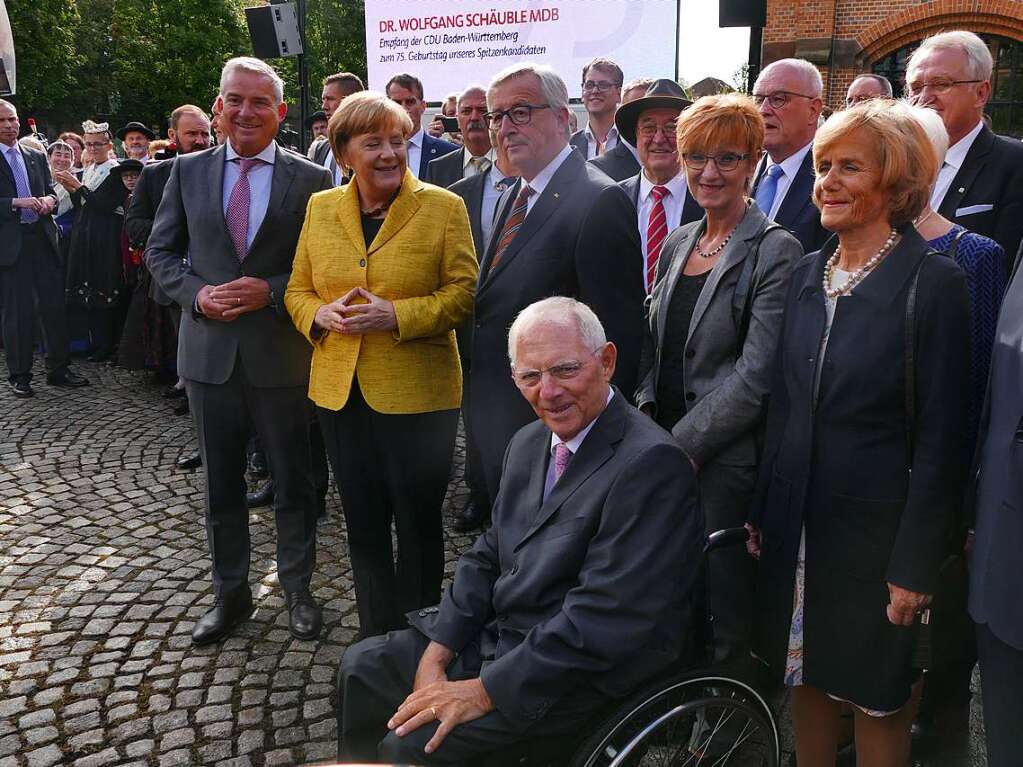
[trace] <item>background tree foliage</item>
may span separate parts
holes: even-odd
[[[163,133],[168,112],[182,103],[193,103],[208,110],[216,94],[221,66],[229,57],[252,54],[244,16],[245,5],[261,5],[260,0],[6,0],[14,37],[18,67],[18,94],[13,98],[23,119],[33,115],[42,130],[52,137],[62,130],[80,130],[80,123],[87,118],[109,121],[115,129],[130,120],[140,120]],[[362,0],[307,0],[306,31],[310,86],[310,108],[318,108],[321,78],[335,71],[350,70],[365,78],[364,6]],[[285,80],[291,128],[298,128],[298,77],[294,59],[277,59],[270,61]]]

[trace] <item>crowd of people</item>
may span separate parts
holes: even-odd
[[[524,740],[579,733],[605,705],[678,664],[705,595],[714,667],[757,686],[769,679],[790,686],[798,765],[834,765],[849,711],[860,765],[907,765],[913,727],[944,726],[970,703],[970,677],[979,652],[989,765],[1016,764],[1015,728],[1023,716],[1023,590],[1015,555],[1023,541],[1023,281],[1017,270],[1023,235],[1023,142],[994,134],[984,121],[993,60],[979,36],[958,30],[926,38],[907,63],[905,100],[879,74],[852,82],[843,109],[825,117],[823,78],[811,62],[784,58],[763,68],[749,96],[733,93],[690,99],[671,79],[626,80],[617,62],[596,58],[581,71],[587,125],[575,131],[564,79],[546,65],[521,63],[451,96],[426,127],[423,84],[413,74],[396,74],[378,94],[349,72],[326,77],[305,157],[274,142],[286,113],[280,76],[257,58],[227,61],[210,116],[192,104],[173,110],[164,146],[147,126],[132,122],[117,133],[126,157],[114,157],[109,125],[89,122],[43,147],[21,138],[16,107],[0,100],[0,217],[3,338],[12,393],[28,398],[36,333],[41,329],[49,385],[88,385],[67,363],[73,350],[157,374],[188,397],[200,448],[181,465],[203,465],[215,604],[192,631],[196,645],[220,641],[250,615],[248,506],[274,500],[278,571],[294,637],[318,638],[323,616],[310,588],[330,468],[340,494],[359,614],[359,642],[346,652],[339,675],[341,756],[355,760],[465,765]],[[445,590],[442,511],[460,417],[465,429],[468,500],[454,524],[459,531],[484,530]],[[746,526],[748,546],[700,554],[709,532]],[[246,496],[245,472],[262,455],[271,481],[257,500]]]

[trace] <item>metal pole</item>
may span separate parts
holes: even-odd
[[[306,54],[307,46],[305,31],[305,0],[297,0],[298,22],[302,48],[302,53],[297,56],[297,62],[300,94],[299,115],[300,120],[299,129],[299,149],[304,155],[308,148],[308,137],[306,123],[308,114],[309,92],[308,71]]]
[[[751,27],[748,58],[748,68],[747,89],[748,93],[752,94],[754,85],[761,69],[761,63],[763,31],[763,27]]]

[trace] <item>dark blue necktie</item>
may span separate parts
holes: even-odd
[[[21,156],[16,145],[6,150],[7,161],[11,168],[15,179],[17,194],[19,198],[31,197],[31,191],[25,167]],[[30,209],[21,208],[21,220],[26,223],[32,223],[38,221],[38,214]]]

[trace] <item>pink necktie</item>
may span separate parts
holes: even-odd
[[[254,158],[236,158],[240,169],[239,176],[229,198],[226,216],[227,227],[239,261],[243,261],[247,255],[248,244],[247,239],[251,196],[251,192],[248,174],[254,168],[264,163],[262,159]]]
[[[565,443],[558,443],[554,449],[554,461],[555,483],[558,481],[566,469],[572,456],[572,452]]]

